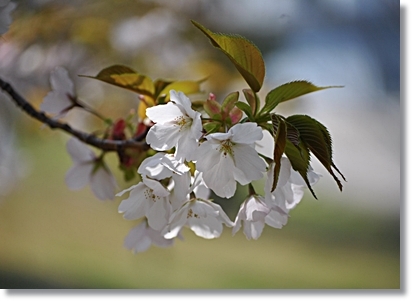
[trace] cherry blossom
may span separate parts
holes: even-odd
[[[181,162],[177,161],[174,155],[160,152],[152,156],[145,159],[141,164],[138,169],[138,173],[145,176],[149,177],[152,179],[160,180],[177,175],[181,175],[189,171],[189,167]]]
[[[233,235],[238,232],[243,221],[243,231],[249,241],[252,237],[255,240],[259,238],[264,228],[265,224],[275,228],[282,228],[286,224],[288,216],[287,213],[280,208],[275,206],[270,207],[265,202],[264,196],[256,195],[250,195],[241,205],[235,220],[232,233]]]
[[[173,154],[158,153],[143,162],[137,171],[142,175],[143,182],[154,189],[157,187],[151,186],[151,180],[154,185],[157,183],[152,180],[162,180],[170,177],[167,188],[170,193],[169,200],[173,210],[179,207],[186,200],[191,181],[190,168],[183,163],[177,161]]]
[[[238,213],[235,220],[234,225],[232,232],[233,236],[237,232],[238,232],[241,226],[243,220],[243,225],[244,233],[249,241],[251,238],[255,239],[259,238],[263,230],[265,223],[265,218],[271,210],[265,203],[263,197],[256,195],[252,195],[247,198],[242,204]]]
[[[119,213],[124,213],[124,218],[132,220],[147,217],[149,226],[155,230],[161,231],[167,224],[173,209],[169,199],[170,191],[159,181],[171,177],[177,179],[188,173],[189,168],[185,165],[176,161],[173,155],[164,153],[158,153],[153,156],[145,159],[140,166],[138,170],[142,177],[143,181],[117,194],[118,197],[129,191],[129,197],[121,202],[118,209]],[[182,191],[187,191],[190,183],[185,187],[178,187]]]
[[[243,124],[237,124],[231,128],[227,133],[214,133],[206,136],[206,140],[201,144],[196,152],[196,168],[203,173],[203,179],[207,186],[215,192],[218,196],[228,198],[232,197],[236,190],[236,180],[242,185],[246,185],[252,181],[262,178],[263,174],[266,170],[266,164],[259,156],[254,147],[254,143],[263,137],[262,129],[255,123],[250,122]]]
[[[270,164],[265,187],[265,197],[254,195],[249,196],[241,205],[235,221],[232,233],[233,235],[238,232],[243,221],[243,231],[248,239],[258,239],[263,231],[265,224],[274,228],[280,229],[287,223],[289,216],[289,211],[295,207],[301,200],[303,196],[304,190],[307,186],[303,179],[298,172],[294,171],[288,158],[284,156],[281,159],[281,167],[278,182],[275,190],[271,193],[272,184],[273,180],[274,164]],[[313,185],[318,181],[319,175],[309,168],[308,175],[309,184]]]
[[[201,173],[197,172],[194,178],[192,178],[192,183],[185,194],[191,196],[177,209],[171,215],[167,226],[162,232],[165,238],[170,239],[176,237],[184,225],[187,226],[199,236],[207,239],[216,238],[220,236],[223,230],[222,223],[232,228],[233,224],[221,207],[209,200],[201,199],[205,196],[208,197],[209,193],[208,189],[204,185]]]
[[[94,195],[101,200],[113,199],[117,185],[114,177],[108,168],[100,158],[96,157],[93,151],[92,151],[77,139],[73,138],[67,142],[67,150],[71,157],[74,164],[70,170],[66,173],[66,184],[70,189],[77,190],[82,188],[89,183]]]
[[[184,225],[189,227],[196,235],[206,239],[210,239],[219,237],[223,230],[223,224],[229,227],[233,227],[233,223],[220,206],[208,200],[204,200],[195,198],[184,203],[178,210],[174,211],[170,218],[170,222],[163,232],[165,238],[170,239],[176,237]]]
[[[151,180],[151,184],[157,183],[159,187],[151,188],[155,186],[149,186],[143,181],[116,195],[116,196],[120,196],[125,192],[130,191],[129,197],[121,202],[118,208],[118,213],[124,213],[124,218],[130,220],[140,219],[145,216],[147,217],[150,227],[156,230],[162,230],[166,225],[171,214],[172,209],[168,198],[169,192],[166,188],[162,187],[160,183],[154,180]]]
[[[72,81],[69,76],[68,71],[64,68],[59,66],[54,69],[51,73],[50,77],[50,81],[52,89],[46,96],[40,107],[41,110],[49,113],[58,115],[59,117],[63,117],[71,109],[76,106],[76,95],[74,89],[74,85]]]
[[[147,143],[150,144],[153,149],[161,151],[169,150],[176,146],[175,156],[177,160],[182,161],[186,160],[191,161],[194,153],[198,145],[198,141],[202,134],[201,113],[194,111],[191,107],[191,100],[183,93],[170,90],[170,101],[165,105],[158,105],[147,109],[146,114],[155,124],[149,131],[146,138]]]
[[[274,206],[280,208],[286,212],[296,207],[303,197],[305,188],[307,188],[307,185],[301,175],[293,169],[289,160],[285,155],[281,159],[281,165],[278,182],[275,190],[271,193],[272,182],[273,180],[274,164],[270,164],[268,172],[268,176],[265,187],[265,202],[270,206]],[[307,174],[308,179],[311,186],[315,185],[321,176],[312,170],[310,165]]]
[[[6,32],[8,31],[9,25],[12,23],[11,12],[16,8],[17,4],[8,0],[0,0],[0,36]]]
[[[185,202],[190,200],[190,195],[192,191],[198,198],[203,199],[208,199],[210,195],[210,190],[205,184],[203,180],[202,175],[199,171],[195,170],[193,177],[189,172],[183,175],[178,177],[174,177],[169,186],[168,187],[171,192],[170,197],[170,202],[172,206],[173,210],[180,208]]]

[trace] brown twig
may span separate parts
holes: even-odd
[[[105,151],[119,151],[128,148],[132,148],[142,150],[147,150],[149,147],[145,141],[138,141],[133,139],[123,140],[118,140],[102,139],[95,136],[95,135],[73,129],[69,124],[60,122],[50,118],[43,112],[37,110],[19,94],[14,89],[9,83],[4,81],[0,77],[0,88],[10,96],[14,103],[30,116],[47,125],[52,129],[59,129],[77,138],[83,142],[90,145]]]

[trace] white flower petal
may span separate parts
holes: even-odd
[[[171,214],[169,225],[162,231],[162,235],[167,239],[171,239],[177,236],[179,233],[182,227],[186,224],[187,220],[187,216],[190,204],[190,202],[187,202],[180,208]]]
[[[195,110],[193,116],[188,115],[192,118],[192,124],[190,128],[191,136],[193,138],[198,140],[203,135],[202,131],[203,127],[202,124],[201,115],[199,112],[195,112]]]
[[[185,173],[187,173],[190,169],[187,165],[177,160],[174,154],[166,154],[163,158],[162,160],[162,164],[173,172],[173,174],[182,175]]]
[[[270,210],[272,211],[265,217],[265,223],[271,227],[281,229],[287,223],[288,217],[287,215],[280,213],[274,210]]]
[[[211,206],[210,207],[210,202],[204,201],[199,201],[195,201],[191,203],[187,220],[187,223],[190,229],[195,232],[195,234],[203,238],[208,239],[216,238],[220,236],[223,230],[222,221],[220,217],[218,212]]]
[[[218,143],[218,144],[222,141],[226,140],[230,140],[231,139],[233,135],[231,132],[227,133],[226,133],[216,132],[218,133],[213,133],[206,136],[205,138],[210,141],[214,143]],[[213,141],[214,140],[216,141]]]
[[[256,239],[260,236],[263,230],[265,222],[265,218],[270,211],[270,209],[265,205],[263,197],[255,195],[252,195],[245,200],[242,204],[237,215],[232,233],[233,236],[240,229],[242,221],[244,229],[243,231],[249,241],[251,238]]]
[[[93,169],[93,165],[91,161],[86,163],[80,164],[75,164],[67,173],[65,179],[66,184],[69,188],[70,189],[74,190],[78,190],[82,188],[88,184],[90,179],[91,174]]]
[[[191,161],[195,159],[196,154],[195,154],[198,148],[198,144],[197,140],[192,137],[191,132],[187,131],[187,132],[181,134],[181,135],[176,145],[176,150],[175,155],[176,159],[182,162],[187,161]]]
[[[293,198],[286,198],[286,207],[289,211],[290,210],[296,207],[297,203],[298,205],[302,199],[304,195],[304,190],[302,186],[291,184],[291,189],[293,192]]]
[[[168,224],[169,218],[171,214],[172,209],[170,203],[164,198],[157,200],[150,208],[146,214],[149,226],[155,230],[159,231],[163,230],[166,225]]]
[[[174,90],[170,90],[170,101],[171,101],[183,108],[185,112],[192,112],[193,110],[191,107],[192,104],[189,98],[182,92],[177,92]]]
[[[222,224],[217,218],[213,217],[208,217],[204,218],[189,218],[188,223],[190,229],[198,236],[203,238],[208,239],[218,238],[221,234],[223,230],[223,228]]]
[[[46,96],[40,106],[40,110],[46,112],[53,114],[62,114],[61,118],[64,114],[65,110],[72,106],[72,104],[66,94],[59,91],[50,91]]]
[[[255,146],[255,148],[258,153],[263,155],[273,160],[274,152],[274,139],[272,135],[269,131],[265,130],[263,132],[263,138],[260,140],[256,141]]]
[[[281,166],[279,174],[279,177],[277,185],[279,187],[283,187],[289,180],[291,176],[292,167],[290,162],[288,158],[284,156],[281,159]],[[272,168],[273,168],[272,172],[274,172],[274,163]]]
[[[288,210],[293,209],[301,200],[304,194],[303,187],[288,183],[288,184],[279,189],[282,194],[282,197],[285,201],[285,208]],[[292,186],[296,187],[295,188],[294,190]],[[275,196],[277,195],[276,193]]]
[[[118,213],[124,213],[124,218],[130,220],[138,219],[146,215],[152,204],[149,195],[149,199],[147,199],[147,194],[151,192],[149,188],[141,182],[130,192],[129,197],[121,202],[118,208]]]
[[[118,196],[118,197],[123,195],[125,193],[129,192],[137,187],[140,183],[139,183],[135,185],[133,185],[130,187],[126,189],[122,190],[122,191],[117,193],[116,196]]]
[[[216,144],[210,141],[204,141],[198,148],[195,157],[196,165],[196,169],[201,172],[203,172],[203,176],[204,176],[204,172],[208,171],[209,169],[220,161],[220,143]]]
[[[203,172],[203,178],[207,186],[215,192],[215,194],[221,197],[230,198],[235,194],[236,188],[236,183],[233,174],[235,170],[232,158],[229,156],[224,156],[223,154],[219,156],[220,160],[211,166],[209,170]]]
[[[58,91],[62,93],[66,93],[70,95],[74,96],[74,85],[72,81],[69,76],[68,71],[64,68],[60,66],[58,66],[51,72],[50,79],[52,90]]]
[[[229,133],[230,133],[234,134],[231,140],[235,143],[240,144],[253,144],[257,141],[262,139],[263,137],[263,132],[261,127],[257,126],[257,124],[252,122],[248,122],[246,123],[240,124],[240,123],[235,125],[231,128],[229,129]]]
[[[246,220],[243,218],[241,218],[241,213],[243,216],[243,212],[239,211],[238,214],[235,219],[234,225],[232,229],[232,235],[235,235],[240,229],[242,224],[242,221]]]
[[[243,227],[244,229],[244,231],[243,231],[249,241],[252,238],[256,240],[260,237],[265,225],[265,222],[261,220],[259,221],[254,222],[248,221],[244,221]]]
[[[294,184],[297,185],[304,186],[302,187],[307,187],[307,185],[301,175],[297,172],[293,170],[292,169],[290,179],[289,181]],[[317,183],[320,178],[320,175],[317,173],[313,171],[313,169],[309,166],[308,172],[307,173],[307,177],[311,186]]]
[[[129,233],[126,237],[124,241],[124,246],[128,249],[133,250],[134,253],[137,253],[146,251],[150,247],[152,242],[151,241],[150,237],[147,235],[146,230],[146,222],[144,221],[137,226],[131,229]]]
[[[169,195],[170,193],[167,188],[164,187],[159,181],[150,179],[144,176],[142,178],[143,183],[149,188],[152,190],[154,195],[160,197],[165,197]]]
[[[110,199],[110,200],[114,199],[115,193],[117,186],[114,176],[104,167],[99,167],[91,176],[90,181],[90,185],[93,192],[96,197],[102,200]]]
[[[246,220],[251,221],[253,221],[264,220],[265,216],[269,213],[270,209],[266,206],[262,197],[253,195],[245,201],[246,205],[245,206]]]
[[[146,142],[154,149],[160,151],[170,150],[172,148],[176,146],[177,142],[180,137],[180,126],[172,123],[168,123],[164,124],[156,124],[151,127],[146,137]]]
[[[215,192],[219,196],[229,198],[233,196],[236,190],[236,184],[233,173],[235,169],[233,160],[228,153],[227,155],[220,151],[220,144],[216,144],[209,141],[205,141],[199,146],[196,156],[197,161],[196,164],[197,171],[203,172],[203,179],[207,186]]]
[[[184,202],[188,201],[191,176],[189,172],[186,173],[182,175],[174,175],[173,178],[173,189],[170,196],[170,202],[174,211],[176,209],[181,207],[181,206]]]
[[[73,101],[70,99],[75,97],[74,86],[72,81],[70,78],[66,69],[62,67],[56,67],[51,73],[50,78],[50,82],[53,90],[49,92],[44,99],[44,100],[40,107],[41,110],[49,113],[62,115],[60,117],[66,114],[65,110],[73,106]]]
[[[195,172],[194,178],[194,182],[192,186],[193,187],[193,191],[198,199],[202,199],[205,200],[209,199],[210,195],[210,190],[206,185],[203,179],[203,174],[197,170]]]
[[[288,198],[289,200],[295,196],[289,194],[285,194],[286,190],[284,188],[290,185],[289,180],[291,172],[290,171],[291,166],[286,157],[287,161],[281,160],[281,168],[277,185],[275,190],[272,192],[272,188],[274,172],[274,164],[270,164],[264,189],[265,195],[265,203],[270,207],[274,207],[278,206],[284,210],[287,210],[286,205],[286,199]]]
[[[158,124],[163,124],[171,122],[169,121],[174,121],[177,117],[182,116],[184,115],[179,107],[172,103],[173,102],[169,102],[165,105],[159,105],[152,107],[146,109],[146,113],[147,117],[155,123]]]
[[[144,177],[146,176],[156,180],[161,180],[169,177],[173,174],[169,167],[167,169],[163,163],[163,160],[166,154],[161,152],[159,152],[152,156],[145,159],[140,165],[138,169],[138,173],[142,175]]]
[[[75,138],[71,138],[67,143],[66,148],[73,161],[76,162],[80,163],[89,162],[95,160],[95,154],[83,143],[79,140]]]
[[[234,174],[236,179],[241,185],[245,185],[249,183],[254,180],[257,180],[263,177],[263,174],[266,170],[266,165],[262,158],[260,158],[258,154],[254,148],[248,145],[239,144],[234,146],[233,147],[235,165],[237,169]]]

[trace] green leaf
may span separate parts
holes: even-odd
[[[307,177],[307,172],[309,167],[310,157],[309,149],[308,148],[303,141],[299,143],[299,146],[297,147],[288,140],[286,140],[285,154],[291,162],[292,168],[300,174],[304,180],[312,194],[315,199],[317,198],[313,190]]]
[[[273,192],[276,188],[279,176],[281,165],[281,159],[283,154],[285,150],[287,137],[287,129],[285,121],[279,116],[275,114],[272,115],[272,120],[275,120],[276,126],[276,131],[274,128],[274,134],[275,132],[274,139],[275,144],[274,151],[274,163],[275,163],[272,187],[271,191]]]
[[[154,93],[155,89],[154,85],[152,81],[149,77],[139,74],[135,71],[127,66],[119,65],[114,65],[101,70],[94,78],[93,76],[79,75],[82,77],[86,77],[96,79],[110,84],[130,90],[137,93],[149,96],[153,98]]]
[[[208,122],[203,125],[203,127],[206,131],[207,134],[213,133],[218,131],[222,125],[221,124],[220,122]]]
[[[298,146],[300,142],[299,133],[299,131],[290,123],[286,121],[283,116],[277,114],[271,114],[272,124],[274,131],[274,133],[276,133],[279,123],[278,118],[273,118],[274,115],[275,115],[282,118],[284,120],[285,120],[287,135],[287,138],[293,145]]]
[[[262,124],[258,124],[261,128],[262,126],[262,129],[266,130],[273,135],[273,128],[272,124],[266,123],[260,123]]]
[[[333,153],[332,148],[332,140],[329,132],[325,126],[319,122],[317,122],[321,130],[325,140],[327,143],[330,155],[330,161],[331,167],[333,167],[340,175],[343,179],[345,182],[346,180],[346,178],[344,176],[336,166],[333,161],[332,158]]]
[[[174,90],[178,92],[182,92],[187,95],[191,94],[198,93],[201,91],[200,86],[201,82],[203,82],[203,80],[199,81],[192,81],[186,80],[188,81],[175,81],[163,88],[163,90],[159,92],[158,97],[162,97],[165,96],[164,102],[168,102],[170,98],[170,93],[169,95],[170,90]]]
[[[232,35],[217,33],[211,31],[200,24],[192,20],[192,23],[209,38],[213,46],[221,50],[233,63],[253,91],[258,92],[262,86],[265,74],[265,67],[261,52],[254,44],[243,37],[238,35]]]
[[[254,118],[251,107],[247,104],[239,101],[239,102],[236,103],[235,106],[242,110],[247,116],[250,121],[254,121]]]
[[[290,123],[285,120],[285,122],[287,126],[287,138],[293,145],[298,146],[299,146],[300,140],[300,135],[298,130]]]
[[[299,132],[300,139],[305,142],[309,149],[317,158],[332,176],[336,182],[340,190],[342,191],[342,185],[340,181],[334,173],[332,169],[333,168],[345,179],[341,172],[337,168],[334,163],[332,157],[332,140],[330,135],[326,127],[322,124],[309,116],[305,115],[292,115],[294,116],[289,116],[286,120],[296,128]]]
[[[295,81],[288,83],[284,84],[270,91],[267,95],[265,99],[265,104],[260,113],[261,114],[267,113],[272,111],[279,103],[287,101],[306,94],[313,92],[330,88],[336,88],[342,86],[336,86],[318,87],[307,81]]]
[[[174,82],[173,80],[156,79],[154,83],[155,89],[154,98],[157,99],[160,94],[166,87]]]

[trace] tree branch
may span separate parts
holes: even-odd
[[[136,141],[135,139],[123,140],[118,140],[102,139],[95,136],[95,135],[73,129],[69,124],[60,122],[50,118],[42,112],[37,110],[21,96],[17,93],[11,85],[0,78],[0,88],[10,96],[14,103],[30,116],[47,125],[52,129],[59,129],[77,138],[83,142],[90,145],[105,151],[120,151],[129,148],[139,149],[143,151],[149,149],[149,147],[145,141]]]

